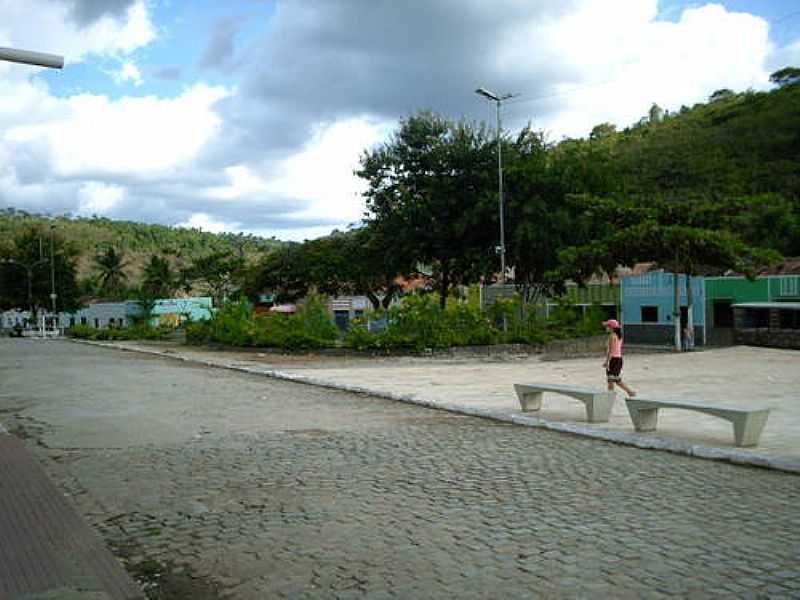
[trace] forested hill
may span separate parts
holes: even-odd
[[[669,114],[654,105],[649,115],[636,124],[621,131],[608,123],[595,126],[589,139],[563,141],[554,148],[555,156],[562,159],[578,158],[574,174],[576,191],[605,195],[673,197],[680,200],[702,199],[709,200],[774,193],[797,204],[800,199],[800,83],[792,80],[781,87],[767,92],[718,90],[704,103]]]
[[[583,194],[646,206],[655,201],[665,201],[684,214],[689,206],[694,214],[726,212],[736,232],[748,243],[777,250],[786,256],[800,256],[800,70],[789,68],[792,76],[781,81],[776,89],[766,92],[718,90],[704,103],[667,113],[654,104],[649,114],[630,127],[618,131],[612,124],[598,124],[587,139],[565,139],[549,148],[549,163],[557,173],[561,189],[573,194]],[[755,216],[741,207],[762,206]]]
[[[117,221],[99,217],[84,218],[54,217],[32,214],[12,208],[1,208],[0,213],[0,240],[11,240],[17,234],[33,226],[43,227],[46,231],[53,224],[58,234],[76,248],[80,257],[78,263],[80,277],[88,275],[92,268],[93,258],[108,247],[113,247],[124,252],[135,276],[152,255],[167,256],[181,263],[188,263],[199,257],[222,251],[247,258],[259,255],[268,250],[281,246],[284,243],[274,238],[263,238],[250,235],[226,233],[216,234],[197,230],[125,221]]]

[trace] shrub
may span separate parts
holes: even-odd
[[[67,330],[67,334],[72,337],[80,339],[92,339],[96,330],[90,326],[86,325],[78,324],[73,326]]]
[[[70,328],[67,333],[71,336],[80,339],[91,339],[101,341],[130,340],[155,340],[162,339],[170,330],[169,328],[157,327],[153,327],[146,323],[140,322],[126,328],[114,328],[98,329],[85,325],[77,325]]]

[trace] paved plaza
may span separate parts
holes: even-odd
[[[0,423],[27,442],[53,479],[155,598],[321,598],[800,598],[800,479],[798,475],[682,456],[424,408],[380,398],[61,341],[1,339],[0,344]],[[360,365],[386,381],[392,370]]]
[[[658,431],[636,434],[620,391],[609,423],[587,423],[584,404],[565,396],[546,394],[542,411],[523,413],[513,391],[513,383],[542,383],[586,386],[600,391],[606,388],[601,356],[554,361],[542,360],[541,355],[503,355],[463,358],[379,357],[315,355],[287,355],[264,351],[225,351],[174,344],[123,342],[120,347],[294,380],[352,390],[470,413],[479,413],[497,418],[646,447],[662,448],[690,455],[720,458],[740,463],[773,467],[800,473],[800,358],[798,351],[740,346],[686,353],[654,352],[629,354],[625,360],[625,380],[644,396],[747,409],[770,409],[769,418],[757,448],[735,448],[732,423],[695,411],[663,410],[658,414]]]

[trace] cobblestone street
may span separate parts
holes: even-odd
[[[0,339],[0,422],[35,448],[51,476],[156,598],[372,598],[800,598],[800,476],[650,451],[416,407],[380,399],[61,342]]]

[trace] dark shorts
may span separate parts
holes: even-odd
[[[612,357],[609,362],[607,369],[607,382],[616,382],[621,381],[621,376],[623,364],[623,361],[621,357]]]

